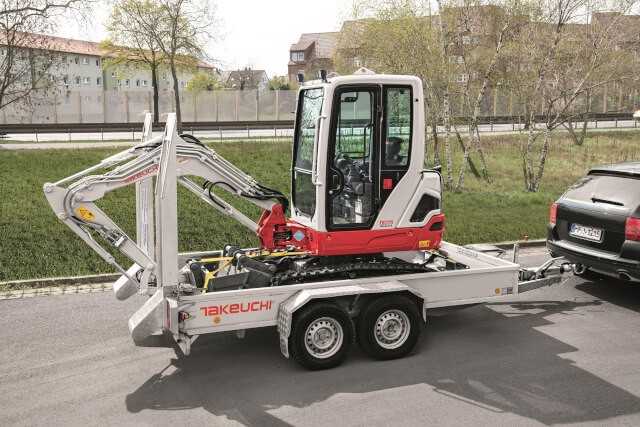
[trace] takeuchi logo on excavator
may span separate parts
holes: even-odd
[[[267,311],[271,310],[272,306],[272,300],[257,300],[244,303],[246,302],[224,304],[202,307],[200,307],[200,310],[204,316],[220,316],[226,314],[236,314],[252,312]]]
[[[144,177],[154,173],[159,169],[159,165],[157,163],[146,168],[139,172],[135,173],[135,174],[130,176],[125,179],[125,183],[130,183],[138,180]]]

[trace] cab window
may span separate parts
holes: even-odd
[[[403,169],[408,167],[410,156],[412,110],[412,96],[410,88],[386,88],[384,99],[385,100],[384,119],[386,135],[385,139],[383,160],[385,169]]]

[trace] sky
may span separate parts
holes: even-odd
[[[290,45],[298,40],[301,33],[336,31],[340,29],[342,21],[350,16],[351,8],[351,0],[323,0],[319,1],[303,0],[215,0],[217,24],[213,31],[218,37],[206,50],[213,59],[215,64],[225,70],[241,68],[249,66],[255,69],[265,69],[270,78],[274,75],[286,75]],[[70,25],[61,25],[58,31],[58,36],[95,41],[103,40],[107,35],[103,24],[109,15],[109,5],[102,3],[95,8],[90,22]]]

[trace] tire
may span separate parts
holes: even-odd
[[[311,370],[317,370],[333,368],[341,364],[347,356],[354,338],[354,326],[347,312],[336,305],[329,303],[316,303],[304,308],[294,317],[291,333],[289,339],[289,351],[291,358],[304,367]]]
[[[407,297],[399,295],[381,296],[374,300],[364,308],[359,317],[358,330],[359,345],[368,356],[380,360],[389,360],[404,357],[412,351],[416,344],[420,334],[421,326],[421,318],[416,303]],[[386,336],[384,330],[385,326],[389,327]]]

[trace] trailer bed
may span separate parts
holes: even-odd
[[[314,291],[314,298],[324,298],[373,293],[408,291],[422,299],[424,311],[435,308],[487,302],[518,294],[519,264],[443,241],[440,250],[451,259],[469,267],[465,269],[387,276],[325,281],[270,287],[222,291],[169,298],[185,320],[180,323],[179,332],[191,336],[224,331],[238,330],[277,325],[279,306],[303,291]],[[411,251],[387,255],[409,260],[420,253]]]

